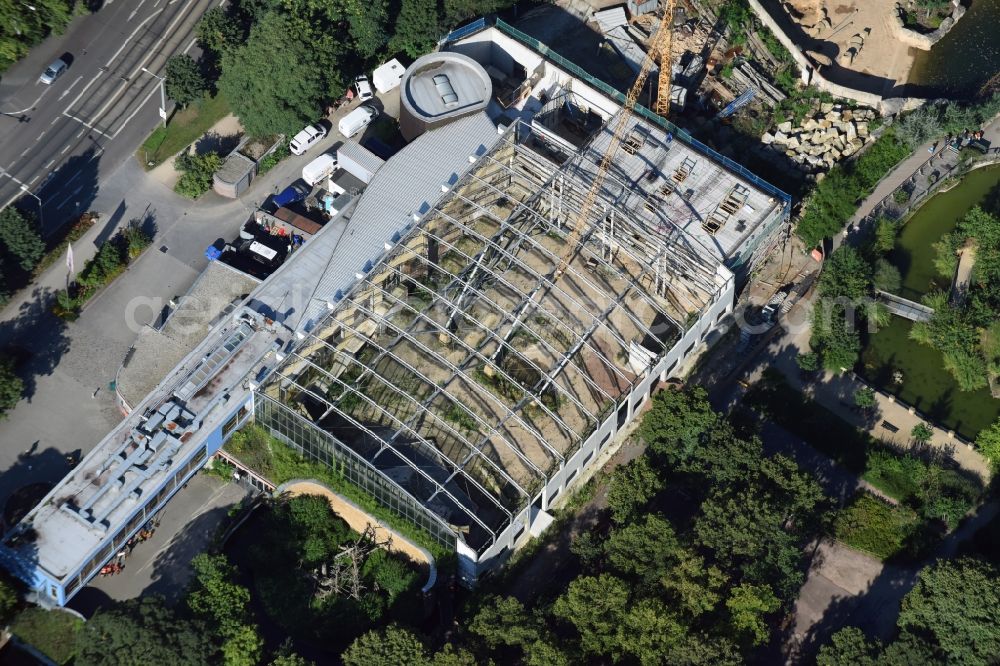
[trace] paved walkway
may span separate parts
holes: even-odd
[[[897,188],[912,179],[915,195],[925,191],[959,161],[958,154],[945,148],[943,140],[927,142],[916,148],[911,156],[900,163],[878,183],[871,194],[863,201],[848,222],[847,229],[858,226],[874,211],[879,203],[894,192]],[[996,117],[984,127],[984,139],[994,147],[1000,146],[1000,117]],[[834,236],[833,248],[838,247],[845,237],[845,230]]]
[[[765,369],[774,368],[781,372],[792,387],[818,402],[844,420],[880,439],[904,447],[911,447],[910,431],[919,423],[926,423],[932,427],[933,434],[927,446],[939,450],[962,468],[988,480],[991,469],[984,458],[971,447],[949,436],[948,431],[927,422],[909,408],[880,393],[876,393],[877,411],[866,413],[857,410],[854,403],[854,393],[867,385],[850,373],[840,374],[826,373],[817,381],[803,381],[796,359],[799,354],[808,352],[811,327],[806,325],[815,295],[797,303],[781,323],[786,332],[774,340],[764,352],[762,358],[746,376],[749,383],[759,380]],[[884,420],[899,429],[894,434],[881,426]]]

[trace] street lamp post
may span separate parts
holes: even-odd
[[[159,111],[165,129],[167,125],[166,103],[165,88],[165,78],[155,74],[143,66],[141,70],[159,80],[160,84],[161,100],[161,105]]]
[[[44,223],[43,212],[43,203],[41,199],[37,195],[30,191],[27,185],[21,183],[20,189],[25,193],[33,197],[38,201],[39,207],[39,223],[43,234],[45,229]]]

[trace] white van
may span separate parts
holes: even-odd
[[[369,125],[378,115],[378,111],[374,107],[363,105],[348,114],[341,119],[338,124],[338,130],[345,137],[350,138]]]
[[[338,161],[336,156],[329,154],[322,154],[302,168],[302,178],[311,186],[315,185],[335,171],[338,165]]]
[[[326,128],[320,125],[309,125],[297,134],[291,141],[289,145],[290,151],[295,155],[301,155],[307,151],[310,147],[328,135]]]

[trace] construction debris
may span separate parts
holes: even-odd
[[[779,124],[774,133],[765,133],[761,139],[763,143],[813,171],[825,171],[832,167],[836,162],[857,152],[870,139],[869,122],[877,117],[873,109],[844,109],[840,104],[824,103],[820,105],[820,111],[797,127],[793,127],[790,121]]]
[[[775,105],[786,99],[787,95],[769,83],[765,76],[756,70],[750,62],[744,62],[732,70],[732,81],[741,93],[751,88],[756,89],[760,95],[769,100],[770,104]]]

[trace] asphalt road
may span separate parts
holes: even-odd
[[[75,19],[64,35],[48,39],[5,73],[0,86],[0,209],[14,202],[20,208],[37,213],[41,200],[42,233],[50,235],[92,204],[101,174],[114,172],[159,121],[159,80],[143,71],[143,67],[162,77],[168,57],[195,48],[195,24],[207,9],[218,4],[220,0],[108,0],[99,12]],[[37,81],[48,64],[65,53],[71,67],[50,86]]]

